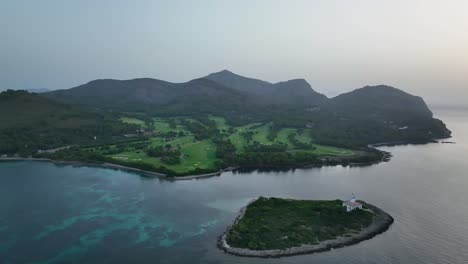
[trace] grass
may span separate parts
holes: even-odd
[[[125,123],[138,125],[139,126],[143,128],[145,128],[147,127],[146,123],[142,120],[136,118],[126,117],[121,117],[120,120],[121,121]]]
[[[241,152],[247,144],[246,140],[244,138],[240,133],[239,130],[236,130],[236,132],[229,135],[229,137],[228,137],[231,142],[236,148],[237,152]]]
[[[243,151],[245,147],[248,143],[242,135],[243,132],[251,131],[255,131],[255,127],[260,125],[262,124],[257,123],[254,123],[250,124],[234,128],[234,133],[232,133],[227,137],[236,148],[238,153]]]
[[[209,139],[198,141],[194,139],[194,135],[187,130],[184,126],[179,124],[171,125],[168,119],[158,118],[153,118],[153,130],[154,134],[151,138],[147,139],[148,143],[138,147],[126,146],[121,153],[106,155],[116,160],[132,162],[139,162],[159,167],[163,166],[178,173],[186,173],[192,171],[197,168],[212,170],[216,169],[217,160],[216,153],[216,145]],[[297,140],[304,143],[309,143],[313,142],[309,130],[304,130],[299,133],[298,129],[290,128],[283,128],[278,131],[276,138],[272,140],[268,139],[268,135],[270,135],[271,123],[262,124],[260,123],[254,123],[238,127],[230,127],[224,118],[220,117],[211,116],[210,119],[215,121],[217,128],[226,133],[233,132],[224,136],[229,139],[236,148],[237,153],[241,153],[249,143],[241,134],[249,131],[254,133],[252,140],[267,145],[278,143],[288,144],[288,151],[305,151],[314,155],[323,156],[350,155],[354,153],[349,150],[313,144],[313,148],[307,149],[298,149],[289,141],[289,135],[294,134]],[[146,153],[146,148],[164,146],[168,144],[181,150],[181,162],[175,165],[167,164],[159,158],[149,157]],[[123,117],[122,122],[146,126],[145,122],[137,118]],[[167,133],[172,131],[177,132],[184,131],[182,135],[176,134],[175,137],[167,138]],[[189,119],[194,122],[198,122],[197,120]]]
[[[225,119],[226,118],[218,117],[211,116],[210,119],[214,121],[215,121],[216,124],[218,129],[221,130],[226,130],[230,128],[230,127],[227,123]]]
[[[267,138],[270,132],[271,126],[271,124],[264,124],[263,126],[257,127],[254,129],[252,130],[256,131],[256,133],[253,137],[253,140],[259,142],[259,143],[269,145],[267,144],[272,144],[274,143]]]
[[[181,162],[178,164],[172,165],[162,162],[160,158],[149,157],[144,150],[138,150],[132,149],[132,150],[108,156],[114,159],[127,161],[147,163],[157,167],[164,166],[178,173],[182,173],[193,170],[197,168],[204,169],[211,169],[215,168],[216,157],[215,155],[216,147],[210,140],[196,141],[194,143],[192,136],[187,136],[185,137],[177,138],[171,141],[165,141],[158,138],[154,138],[150,139],[150,145],[155,146],[159,146],[164,144],[179,145],[182,153]]]
[[[296,135],[296,139],[301,142],[306,144],[311,143],[311,142],[313,139],[310,134],[311,131],[309,130],[303,130],[302,133],[297,133]]]
[[[292,144],[288,138],[289,135],[292,134],[296,134],[297,132],[297,130],[292,128],[282,128],[278,133],[276,139],[276,141],[286,144],[290,145]]]
[[[154,119],[153,122],[153,126],[154,132],[166,133],[172,130],[169,123],[165,121],[162,119]]]
[[[358,232],[363,228],[368,226],[372,223],[373,215],[371,212],[364,210],[358,210],[348,213],[343,209],[341,200],[327,201],[288,200],[277,198],[265,198],[261,197],[248,206],[243,218],[231,228],[227,236],[227,242],[232,246],[240,248],[246,248],[254,250],[283,249],[300,246],[306,244],[313,245],[326,240],[330,240],[340,236]]]
[[[312,150],[306,150],[306,151],[319,156],[347,156],[352,155],[355,153],[353,151],[346,149],[329,146],[314,144],[314,149]]]

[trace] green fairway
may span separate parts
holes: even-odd
[[[256,132],[254,136],[253,135],[253,140],[259,142],[260,144],[264,144],[266,145],[274,143],[267,138],[270,132],[271,126],[271,124],[265,124],[259,127],[253,128],[250,130],[254,130]]]
[[[119,160],[133,162],[141,162],[150,164],[156,167],[164,166],[178,173],[182,173],[193,170],[197,168],[204,169],[215,169],[216,156],[215,153],[216,147],[210,140],[196,141],[194,142],[192,137],[184,137],[169,141],[164,141],[159,138],[154,138],[150,139],[151,143],[151,146],[160,146],[164,144],[170,144],[174,146],[180,146],[181,154],[181,163],[173,165],[165,163],[159,158],[151,157],[148,156],[144,150],[134,150],[111,155],[108,155],[116,160]]]
[[[287,144],[291,147],[292,147],[292,143],[290,142],[289,138],[288,138],[290,134],[292,134],[296,136],[297,130],[292,128],[284,128],[280,130],[277,135],[276,140],[277,141],[282,143]]]
[[[354,153],[353,151],[346,149],[322,145],[314,144],[315,149],[309,152],[319,156],[342,156],[353,155]]]
[[[240,130],[236,130],[235,132],[229,135],[229,137],[228,137],[231,142],[236,148],[237,152],[241,152],[243,150],[247,143],[243,136],[240,134]]]
[[[121,121],[125,123],[138,125],[139,126],[143,128],[145,128],[147,127],[146,123],[142,120],[136,118],[128,117],[121,117],[120,120]]]
[[[169,132],[169,131],[173,130],[170,126],[170,124],[164,120],[162,119],[154,119],[153,122],[153,128],[155,132],[164,133]]]
[[[302,133],[297,133],[296,138],[299,141],[306,144],[311,143],[312,139],[311,135],[310,134],[310,130],[306,129],[308,130],[303,130]]]
[[[202,125],[199,129],[208,128],[209,124],[203,124],[194,119],[186,118],[153,118],[153,129],[154,135],[144,141],[133,143],[127,143],[123,145],[110,147],[110,154],[104,154],[117,161],[149,164],[156,168],[164,167],[180,174],[187,173],[196,169],[215,170],[219,160],[216,155],[217,146],[213,142],[211,138],[196,140],[195,135],[184,126],[186,121],[195,122]],[[264,145],[272,145],[280,143],[287,145],[287,152],[293,153],[300,152],[305,152],[315,156],[337,156],[352,155],[353,151],[334,147],[312,144],[312,140],[310,130],[300,130],[293,128],[282,128],[272,135],[272,123],[254,123],[238,127],[230,127],[224,118],[213,116],[209,116],[210,120],[214,121],[216,128],[223,133],[222,139],[228,139],[234,145],[237,154],[242,154],[246,147],[255,141]],[[170,155],[170,153],[149,156],[148,149],[163,149],[165,148],[176,150],[177,162],[169,164],[166,155]],[[141,119],[125,117],[121,121],[142,126],[146,125]]]
[[[230,127],[227,123],[225,119],[226,118],[218,117],[211,116],[210,119],[216,122],[217,127],[220,131],[229,129]]]
[[[254,128],[262,124],[257,123],[253,123],[247,125],[234,128],[234,132],[229,134],[228,138],[234,146],[235,146],[238,153],[243,151],[245,147],[248,143],[247,141],[242,134],[247,132],[251,132],[256,133]]]

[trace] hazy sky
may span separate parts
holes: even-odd
[[[129,79],[139,77],[149,77],[181,82],[224,69],[273,82],[296,78],[304,78],[318,91],[331,95],[368,85],[387,84],[424,97],[431,104],[447,103],[468,104],[468,0],[440,0],[341,0],[303,0],[265,1],[245,0],[226,1],[220,0],[167,1],[145,0],[78,0],[74,1],[58,0],[0,0],[0,89],[41,88],[59,89],[68,88],[99,78]]]

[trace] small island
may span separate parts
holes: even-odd
[[[329,201],[315,200],[296,200],[276,198],[268,198],[260,197],[243,208],[234,222],[218,240],[218,247],[230,254],[241,256],[270,258],[268,257],[280,257],[321,252],[358,243],[371,238],[386,231],[394,221],[392,217],[380,209],[362,201],[355,201],[354,198],[348,201],[334,200]]]

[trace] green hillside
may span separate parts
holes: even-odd
[[[6,154],[21,153],[25,155],[34,153],[38,150],[50,149],[69,145],[80,144],[97,144],[120,138],[123,134],[135,131],[136,126],[127,124],[120,122],[112,116],[83,111],[76,107],[64,105],[25,91],[8,91],[0,93],[0,154]]]

